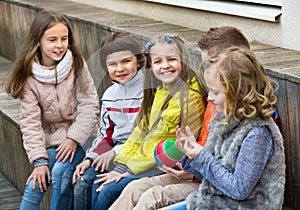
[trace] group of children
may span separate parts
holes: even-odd
[[[182,37],[166,34],[157,36],[146,44],[143,49],[130,34],[119,32],[110,34],[103,40],[100,50],[100,65],[109,75],[113,83],[104,93],[100,103],[97,96],[97,92],[87,66],[76,45],[70,25],[64,16],[56,12],[43,10],[35,18],[12,71],[5,85],[6,91],[14,97],[20,99],[20,126],[25,150],[34,168],[27,181],[20,209],[37,209],[46,190],[52,184],[51,209],[120,209],[156,209],[164,207],[168,209],[248,209],[263,208],[280,209],[283,203],[283,196],[285,181],[285,162],[282,135],[271,117],[276,107],[276,99],[274,86],[256,57],[251,51],[246,37],[236,28],[227,26],[212,28],[200,38],[198,44],[202,53],[202,62],[199,70],[191,67],[185,41]],[[164,138],[176,138],[176,145],[184,154],[182,161],[172,168],[166,166],[158,167],[155,162],[154,153],[156,145]],[[92,133],[98,122],[98,133],[90,148],[84,151],[83,147]]]

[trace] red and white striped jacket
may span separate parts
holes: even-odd
[[[143,72],[139,70],[135,76],[130,81],[125,84],[115,83],[111,86],[105,91],[101,100],[101,112],[100,125],[97,136],[94,140],[91,147],[87,150],[86,154],[86,158],[95,159],[98,155],[102,154],[107,151],[113,149],[116,154],[119,154],[120,150],[127,139],[136,125],[136,117],[140,108],[142,102],[143,96],[143,89],[144,77]]]

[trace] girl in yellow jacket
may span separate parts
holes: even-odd
[[[189,65],[188,54],[183,39],[177,36],[164,35],[156,37],[156,39],[148,42],[145,46],[145,51],[147,59],[144,89],[144,97],[141,108],[137,118],[137,125],[125,143],[119,155],[116,156],[114,170],[105,174],[98,175],[99,179],[94,182],[92,194],[92,209],[108,209],[112,203],[116,200],[124,188],[129,182],[142,177],[156,175],[162,172],[155,168],[154,150],[157,144],[164,138],[176,138],[176,125],[183,127],[189,124],[194,134],[197,135],[202,124],[203,117],[205,106],[205,100],[207,93],[203,81]]]

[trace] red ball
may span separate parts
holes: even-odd
[[[160,166],[164,165],[170,167],[174,167],[178,161],[182,159],[183,154],[176,146],[175,144],[176,140],[175,138],[166,138],[159,142],[154,151],[154,157],[156,162],[158,166]]]

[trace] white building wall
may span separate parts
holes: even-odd
[[[234,26],[240,29],[247,37],[251,41],[256,40],[262,43],[269,44],[275,46],[291,49],[300,50],[300,0],[283,0],[282,15],[278,22],[272,22],[227,15],[193,9],[189,9],[180,7],[148,2],[141,0],[100,0],[96,1],[90,0],[71,0],[119,12],[135,15],[158,20],[174,24],[185,26],[203,31],[207,31],[210,27],[228,25]]]
[[[283,0],[283,6],[282,10],[283,14],[282,19],[282,29],[281,27],[282,33],[282,47],[290,49],[292,49],[300,51],[300,1],[298,0]]]

